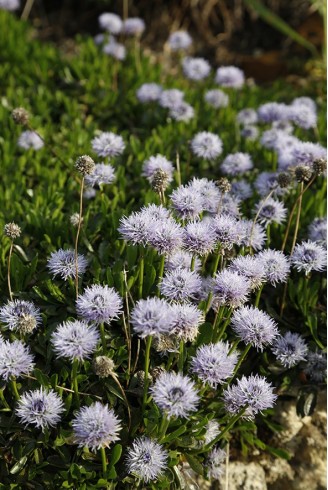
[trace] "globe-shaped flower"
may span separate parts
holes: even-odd
[[[260,106],[258,110],[258,114],[259,120],[265,123],[271,123],[275,121],[284,120],[284,121],[289,119],[290,112],[289,108],[286,104],[273,102],[269,102],[264,104]]]
[[[174,190],[170,197],[171,197],[172,206],[180,218],[185,219],[194,219],[198,217],[203,210],[203,199],[200,193],[199,193],[190,187],[180,186]]]
[[[170,34],[168,41],[168,43],[172,51],[185,50],[189,48],[189,47],[192,43],[192,39],[189,34],[185,31],[180,30],[174,32]]]
[[[12,377],[17,378],[25,374],[27,374],[33,369],[34,365],[34,359],[30,351],[29,347],[24,344],[20,341],[16,340],[13,342],[0,340],[0,377],[6,381]]]
[[[220,428],[219,424],[216,420],[212,419],[206,424],[205,429],[206,427],[206,432],[204,436],[204,445],[206,445],[213,441],[220,432]]]
[[[99,156],[115,156],[122,153],[125,147],[124,143],[120,144],[119,140],[115,141],[111,140],[107,137],[106,139],[102,138],[101,142],[100,139],[94,146],[94,150]],[[126,49],[124,45],[115,41],[116,40],[112,39],[108,43],[103,46],[103,52],[108,55],[118,60],[123,61],[126,57]],[[96,149],[96,144],[99,149],[99,153]],[[111,134],[110,132],[105,134]]]
[[[142,175],[146,176],[149,182],[152,182],[155,173],[159,170],[163,170],[167,174],[168,178],[168,182],[171,182],[173,178],[173,174],[174,168],[171,161],[167,160],[165,156],[158,154],[155,156],[150,156],[143,164],[143,170]]]
[[[258,139],[259,135],[259,130],[257,126],[251,125],[245,125],[242,129],[241,127],[240,133],[242,137],[250,141],[254,141]]]
[[[47,264],[48,268],[54,277],[59,276],[66,281],[70,278],[74,278],[76,273],[75,254],[73,249],[64,250],[60,248],[58,251],[52,252]],[[79,276],[85,272],[87,267],[88,263],[87,259],[82,254],[78,254],[78,274]]]
[[[248,300],[248,296],[250,292],[251,286],[250,281],[246,278],[232,271],[226,269],[221,272],[217,273],[214,279],[213,288],[213,292],[214,296],[213,300],[215,308],[224,305],[232,308],[236,308],[240,306]]]
[[[305,271],[306,274],[308,274],[312,271],[321,271],[326,268],[327,260],[327,255],[326,251],[324,247],[314,242],[310,241],[305,241],[300,244],[297,244],[291,256],[291,262],[294,267],[300,272]]]
[[[122,137],[111,132],[102,132],[99,136],[95,137],[92,141],[92,148],[97,155],[101,157],[114,157],[118,155],[122,154],[125,148],[125,144]]]
[[[252,247],[255,250],[261,250],[263,247],[266,240],[266,235],[264,230],[262,226],[258,223],[253,224],[253,220],[243,220],[245,219],[239,221],[239,226],[241,227],[241,231],[243,238],[241,243],[248,247]]]
[[[261,172],[258,176],[255,181],[255,187],[260,196],[264,197],[268,195],[274,189],[274,195],[278,196],[286,193],[289,188],[284,188],[284,189],[279,186],[277,178],[278,178],[278,173],[274,172]]]
[[[229,104],[229,96],[224,92],[221,90],[217,89],[213,89],[206,92],[204,98],[207,103],[208,104],[214,108],[223,108],[228,106]]]
[[[61,420],[61,415],[65,410],[64,405],[60,397],[55,391],[51,390],[48,391],[41,387],[42,388],[23,394],[18,402],[18,405],[16,409],[16,413],[23,424],[36,426],[38,428],[44,429],[49,427],[53,427]]]
[[[308,107],[304,105],[300,105],[296,106],[290,106],[290,119],[295,125],[304,129],[308,129],[316,127],[317,123],[317,114],[313,109]]]
[[[105,12],[106,13],[101,14],[98,18],[100,28],[109,32],[110,33],[115,35],[120,33],[122,28],[122,22],[121,18],[117,15],[113,13],[109,13]]]
[[[247,377],[245,376],[238,380],[236,384],[228,387],[223,393],[223,398],[226,411],[232,414],[237,414],[243,409],[245,410],[242,417],[248,420],[253,420],[257,414],[268,408],[272,408],[274,405],[277,397],[273,392],[273,388],[271,384],[267,382],[266,378],[258,375],[252,375]]]
[[[187,377],[179,373],[169,372],[164,372],[158,377],[156,381],[150,389],[152,395],[155,402],[161,410],[165,413],[168,418],[179,417],[188,418],[191,413],[197,410],[197,406],[199,402],[199,397],[195,388],[195,384]]]
[[[263,351],[266,346],[272,344],[272,343],[278,335],[278,331],[276,323],[273,320],[266,312],[262,311],[255,307],[251,306],[243,306],[235,311],[231,319],[231,326],[236,335],[244,342],[251,345],[257,349]]]
[[[72,361],[77,360],[81,362],[90,357],[91,355],[96,349],[97,344],[99,340],[99,333],[95,327],[82,321],[74,320],[76,321],[67,321],[58,326],[51,336],[51,342],[54,350],[57,356],[67,358]]]
[[[215,78],[215,82],[220,85],[224,87],[236,88],[237,89],[241,88],[244,84],[245,80],[244,72],[237,67],[233,66],[225,66],[217,69]]]
[[[192,254],[184,250],[176,250],[166,258],[165,265],[165,270],[170,271],[180,268],[184,269],[191,270],[191,264],[193,256]],[[197,258],[195,260],[194,270],[197,271],[201,268],[201,261]]]
[[[6,10],[11,12],[16,10],[20,8],[20,0],[0,0],[0,9]]]
[[[184,94],[181,90],[177,89],[169,89],[167,90],[163,90],[159,98],[159,105],[162,107],[170,109],[175,107],[181,103],[182,103],[184,98]]]
[[[212,160],[218,157],[222,152],[223,147],[222,142],[218,135],[208,132],[204,131],[196,134],[191,142],[191,149],[193,154],[204,159],[208,160]]]
[[[260,286],[265,282],[265,274],[262,265],[257,257],[249,255],[241,256],[241,255],[233,259],[229,266],[229,270],[236,272],[242,276],[246,277],[250,281],[251,285],[251,289],[256,289]]]
[[[244,179],[241,179],[241,180],[233,182],[231,186],[231,194],[236,197],[242,201],[243,201],[251,197],[253,193],[251,185]]]
[[[98,186],[102,184],[110,184],[114,182],[115,178],[115,171],[111,164],[98,163],[100,164],[96,164],[93,173],[85,177],[85,182],[86,186],[94,187],[96,185]]]
[[[136,17],[131,17],[133,18],[128,18],[125,20],[123,22],[122,32],[126,35],[129,36],[141,36],[144,31],[146,26],[144,21],[140,18]]]
[[[198,333],[199,326],[204,322],[204,316],[201,310],[200,310],[194,305],[186,303],[187,304],[175,304],[171,305],[168,313],[170,320],[170,334],[177,337],[185,342],[189,341],[193,341],[197,337]]]
[[[26,150],[31,148],[35,150],[37,150],[41,149],[44,145],[44,143],[42,139],[37,133],[33,131],[27,130],[22,133],[19,138],[17,143],[19,147]]]
[[[15,330],[24,334],[31,333],[35,328],[39,326],[42,320],[41,318],[40,311],[32,302],[23,300],[14,300],[9,302],[0,309],[0,320],[5,326],[11,330]]]
[[[183,59],[182,66],[184,74],[188,79],[196,81],[202,80],[208,76],[211,70],[210,63],[209,65],[208,61],[202,58],[197,58],[187,57]]]
[[[246,108],[238,112],[237,117],[237,122],[242,125],[247,125],[254,124],[258,122],[258,116],[256,110],[251,108]]]
[[[158,100],[163,90],[161,85],[154,83],[143,83],[139,88],[136,93],[137,99],[142,103],[152,102]]]
[[[138,244],[146,245],[148,243],[150,235],[153,233],[153,229],[155,226],[154,220],[149,218],[149,214],[144,212],[134,212],[129,216],[123,216],[120,220],[120,225],[118,230],[122,238],[131,242],[135,245]]]
[[[235,175],[242,174],[253,168],[253,163],[251,158],[249,154],[245,153],[237,152],[238,153],[229,154],[223,161],[221,165],[221,169],[224,174],[231,175]]]
[[[205,178],[200,179],[194,177],[188,184],[186,188],[189,189],[192,194],[196,199],[201,201],[201,209],[216,214],[217,212],[219,202],[222,202],[222,196],[218,188],[214,182]]]
[[[291,164],[294,166],[300,165],[304,165],[312,167],[313,161],[317,159],[323,158],[327,159],[327,150],[319,144],[317,143],[299,141],[299,142],[292,147],[291,154]]]
[[[191,371],[205,383],[208,383],[212,388],[216,389],[218,385],[224,383],[228,378],[232,376],[233,372],[238,360],[238,353],[232,352],[229,356],[230,345],[225,342],[219,342],[215,344],[211,343],[207,345],[202,346],[197,349],[196,356],[191,358]]]
[[[128,473],[135,475],[139,479],[143,480],[147,483],[151,481],[156,480],[161,476],[163,472],[167,467],[168,454],[162,445],[146,437],[141,437],[134,440],[132,444],[132,447],[128,448],[126,459],[126,465]]]
[[[95,402],[88,406],[82,407],[75,416],[72,424],[75,442],[80,447],[86,447],[94,451],[108,446],[113,442],[119,440],[118,433],[120,432],[121,428],[120,422],[113,410],[99,402]]]
[[[308,237],[310,241],[315,242],[316,242],[324,247],[327,243],[327,219],[325,218],[315,218],[308,228],[308,233],[309,233]]]
[[[215,247],[216,243],[216,235],[210,223],[206,221],[195,221],[187,224],[184,229],[183,242],[184,248],[190,252],[194,254],[202,256],[207,254],[213,251]]]
[[[257,203],[254,211],[256,215],[259,211],[258,217],[258,221],[263,225],[267,226],[273,223],[281,224],[286,218],[287,210],[281,202],[272,198],[268,198]]]
[[[208,454],[205,467],[208,479],[219,480],[225,471],[225,467],[224,463],[226,458],[226,452],[222,449],[218,447],[214,447]]]
[[[151,228],[148,239],[148,244],[152,246],[160,254],[171,254],[174,250],[178,249],[182,246],[183,234],[183,229],[173,218],[169,217],[169,218],[157,222],[155,226]]]
[[[173,107],[171,107],[169,113],[169,117],[177,121],[184,121],[186,122],[193,118],[195,114],[194,108],[189,104],[183,101]]]
[[[236,219],[232,216],[225,214],[220,214],[211,219],[210,224],[215,234],[216,239],[223,249],[230,249],[236,244],[240,244],[243,237],[243,233],[241,233],[241,229]]]
[[[268,249],[259,253],[257,257],[262,265],[265,273],[265,280],[275,287],[277,283],[282,283],[286,282],[290,271],[290,265],[288,260],[286,256],[280,251]]]
[[[131,322],[134,331],[139,337],[144,338],[150,335],[156,335],[168,333],[170,329],[169,304],[164,300],[156,297],[152,298],[142,299],[137,302],[131,313]]]
[[[106,286],[96,285],[92,285],[91,287],[87,287],[82,295],[79,296],[76,302],[76,307],[77,313],[83,320],[97,324],[104,323],[109,323],[114,319],[118,318],[122,310],[122,299],[114,289],[105,285]]]
[[[327,373],[327,355],[325,352],[317,350],[313,352],[308,352],[307,357],[307,362],[304,371],[310,380],[316,383],[320,383],[324,381],[326,377]]]
[[[301,361],[303,361],[306,359],[306,355],[308,351],[307,345],[299,334],[290,332],[286,332],[286,334],[282,336],[278,336],[275,340],[271,349],[273,353],[276,357],[279,362],[286,368],[290,368],[296,365]]]
[[[178,269],[176,270],[167,272],[164,276],[159,286],[161,292],[164,296],[173,301],[187,301],[194,298],[197,292],[201,290],[202,284],[201,278],[197,272],[193,271],[189,271],[185,269]]]

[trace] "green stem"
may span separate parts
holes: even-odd
[[[100,451],[101,455],[102,465],[102,469],[104,478],[106,479],[107,475],[107,461],[105,449],[104,447],[101,447]]]
[[[271,231],[270,227],[270,223],[267,227],[266,231],[267,237],[267,248],[269,248],[271,243],[271,235],[270,231]]]
[[[159,272],[158,277],[160,281],[162,279],[164,274],[165,256],[163,255],[161,255],[159,268]],[[158,288],[157,296],[160,296],[160,289]]]
[[[144,389],[142,407],[142,416],[144,413],[147,399],[148,391],[148,378],[149,370],[150,356],[150,352],[152,341],[152,336],[148,336],[146,342],[145,356],[144,375]]]
[[[4,390],[2,389],[0,389],[0,401],[1,401],[3,406],[8,409],[10,409],[10,407],[5,398],[4,394]]]
[[[79,212],[79,218],[76,236],[75,243],[74,253],[75,259],[75,286],[76,298],[78,298],[79,279],[78,266],[78,244],[82,221],[83,207],[83,197],[84,181],[84,177],[83,175],[81,182],[80,191]]]
[[[192,256],[191,265],[191,271],[194,271],[195,267],[195,263],[196,257],[195,255]]]
[[[11,385],[14,395],[17,401],[18,399],[19,401],[20,397],[17,387],[16,380],[14,379],[11,380]]]
[[[244,407],[240,412],[231,418],[229,422],[226,426],[218,435],[215,439],[214,439],[208,444],[202,447],[202,448],[199,452],[206,452],[214,446],[218,441],[222,439],[225,435],[234,425],[242,416],[245,412],[247,408],[248,407]]]
[[[175,356],[173,352],[169,352],[171,353],[169,354],[166,368],[167,372],[171,367]]]
[[[183,373],[184,357],[185,353],[184,348],[184,344],[183,340],[181,340],[179,346],[179,351],[178,368],[179,372]]]
[[[158,439],[160,443],[164,438],[167,430],[169,426],[170,420],[170,418],[169,420],[164,412],[164,414],[159,428],[159,432]]]
[[[230,310],[227,315],[227,317],[223,325],[222,329],[220,329],[218,333],[217,340],[215,341],[217,341],[221,340],[225,333],[227,326],[229,325],[232,312],[232,310]]]
[[[138,287],[138,293],[139,299],[141,299],[143,294],[143,289],[144,271],[144,257],[142,252],[140,256],[139,268]]]
[[[235,340],[232,344],[232,345],[228,353],[228,355],[232,354],[236,349],[237,348],[240,341],[241,340]]]
[[[71,379],[72,385],[72,389],[74,390],[76,402],[78,409],[80,406],[80,402],[79,398],[78,385],[77,375],[79,363],[77,359],[74,359],[72,367],[72,375]]]
[[[100,327],[100,331],[101,337],[102,346],[103,354],[105,355],[107,352],[107,344],[106,339],[105,328],[104,323],[101,323],[99,327]]]
[[[259,288],[257,293],[254,305],[257,309],[258,308],[260,300],[261,295],[264,287],[264,284],[262,284]]]
[[[251,347],[251,344],[248,344],[240,357],[238,362],[234,370],[232,378],[229,380],[229,384],[230,384],[232,380],[233,380],[237,373],[242,363],[246,357]]]
[[[12,239],[9,251],[8,260],[7,278],[8,288],[10,298],[11,302],[13,300],[13,296],[11,286],[11,277],[10,279],[11,271],[11,260],[13,248],[14,243]]]

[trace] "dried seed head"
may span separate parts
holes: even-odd
[[[151,372],[152,377],[154,381],[164,372],[166,371],[163,367],[159,366],[156,366]]]
[[[29,314],[22,314],[20,318],[18,319],[17,324],[17,330],[18,330],[23,334],[28,334],[32,332],[36,327],[37,325],[37,321],[35,317],[33,315]]]
[[[307,166],[300,165],[296,167],[295,168],[294,173],[295,171],[295,177],[297,181],[301,183],[303,182],[307,182],[311,179],[312,175],[312,170],[311,168]]]
[[[159,169],[153,174],[151,182],[152,187],[155,191],[156,192],[161,193],[165,191],[168,185],[169,181],[169,177],[168,173],[161,169]]]
[[[286,172],[282,172],[277,176],[277,180],[278,184],[281,188],[287,188],[291,183],[292,182],[292,178],[290,174]]]
[[[87,155],[83,155],[77,158],[75,165],[76,169],[83,175],[89,175],[93,173],[95,168],[95,163],[93,159],[89,156]]]
[[[323,174],[327,169],[327,160],[323,158],[321,158],[313,161],[313,169],[316,174],[319,175]]]
[[[145,372],[141,370],[139,371],[137,371],[135,375],[136,375],[137,381],[138,386],[143,388],[144,386]],[[153,379],[151,375],[148,373],[148,379],[151,383]]]
[[[102,378],[107,377],[113,374],[114,373],[115,365],[113,361],[113,360],[106,356],[98,356],[94,359],[93,363],[93,367],[95,374]]]
[[[29,115],[28,111],[21,107],[18,107],[13,110],[11,114],[12,116],[12,118],[15,123],[15,124],[20,125],[26,126],[28,124],[29,120]]]
[[[17,238],[21,235],[21,229],[18,225],[13,222],[11,223],[9,223],[4,226],[4,233],[5,235],[13,240]]]
[[[178,349],[179,341],[175,338],[171,336],[167,335],[158,335],[160,336],[154,338],[153,341],[153,346],[157,352],[161,353],[172,352],[176,352]]]
[[[70,223],[75,227],[77,227],[79,223],[79,213],[73,213],[70,217]],[[83,218],[82,216],[81,223],[83,222]]]
[[[231,185],[229,181],[226,177],[222,177],[215,182],[217,186],[220,190],[222,193],[226,193],[230,192],[231,188]]]

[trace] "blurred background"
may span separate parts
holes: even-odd
[[[74,49],[73,38],[77,35],[89,34],[94,35],[99,32],[98,17],[103,12],[113,12],[125,17],[141,17],[146,23],[147,27],[142,39],[143,43],[156,53],[160,53],[170,32],[181,28],[187,30],[193,36],[195,47],[194,52],[216,64],[237,64],[243,68],[248,76],[264,82],[273,80],[277,77],[309,74],[313,77],[323,77],[325,73],[325,52],[326,0],[123,0],[117,1],[105,0],[21,0],[21,8],[17,11],[17,15],[29,20],[36,29],[37,34],[41,39],[54,41],[67,50]]]

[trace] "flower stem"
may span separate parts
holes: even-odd
[[[17,401],[18,399],[19,401],[20,397],[17,387],[16,381],[17,380],[13,379],[12,378],[11,383],[12,390]]]
[[[230,384],[232,380],[233,380],[237,373],[242,363],[246,357],[251,347],[251,344],[248,344],[245,349],[241,355],[237,364],[235,367],[232,378],[229,380],[229,384]]]
[[[99,325],[101,337],[102,345],[103,354],[105,355],[107,351],[107,344],[106,339],[105,328],[104,323],[100,323],[100,325]]]
[[[11,302],[13,300],[13,296],[11,286],[10,271],[11,273],[11,260],[13,248],[14,243],[12,239],[9,251],[8,260],[8,268],[7,275],[8,289]]]
[[[260,299],[264,286],[264,284],[262,284],[259,288],[257,293],[254,305],[257,309],[258,308]]]
[[[177,182],[178,186],[181,186],[181,177],[180,160],[179,154],[177,151],[176,156],[176,160],[177,176]]]
[[[196,258],[194,254],[192,257],[191,264],[191,271],[194,271],[195,267],[195,262]]]
[[[232,311],[230,310],[227,315],[227,317],[223,325],[221,330],[219,330],[217,339],[215,340],[217,341],[221,340],[225,333],[226,329],[230,322],[230,319]]]
[[[164,274],[165,256],[163,255],[161,255],[160,261],[159,272],[158,277],[160,281],[162,279]],[[157,296],[161,295],[160,294],[160,289],[158,288]]]
[[[235,424],[242,416],[246,410],[247,408],[248,407],[244,407],[240,412],[232,417],[229,422],[223,430],[217,435],[215,439],[214,439],[208,444],[202,447],[201,451],[198,452],[206,452],[214,446],[218,441],[222,439],[225,435]]]
[[[273,188],[264,199],[262,202],[262,203],[257,212],[253,221],[250,233],[249,244],[250,251],[252,254],[252,240],[255,227],[256,223],[261,211],[263,208],[268,199],[271,197],[275,189],[276,188]]]
[[[80,406],[79,394],[78,389],[78,382],[77,377],[78,367],[79,363],[77,359],[74,359],[72,367],[72,377],[71,375],[72,388],[74,391],[76,401],[78,409]]]
[[[143,416],[146,404],[148,392],[148,378],[149,370],[150,356],[150,352],[152,340],[152,336],[148,336],[146,342],[145,356],[144,375],[144,389],[142,407],[142,414]]]
[[[5,398],[4,393],[4,389],[0,389],[0,401],[1,401],[3,406],[8,409],[10,409],[10,407]]]
[[[76,298],[78,298],[78,284],[79,280],[78,271],[78,244],[81,227],[82,220],[83,206],[83,199],[84,179],[84,175],[81,180],[80,193],[79,218],[75,242],[75,252],[74,250],[75,256],[75,282]]]
[[[164,413],[162,418],[161,423],[159,428],[158,437],[159,442],[161,442],[165,437],[166,432],[169,426],[170,421],[169,418],[168,419],[165,413]]]
[[[296,244],[299,227],[300,221],[301,212],[302,204],[302,199],[304,187],[304,183],[302,181],[301,183],[301,190],[298,201],[298,207],[296,221],[293,239],[290,255],[293,253],[294,249]]]
[[[179,346],[179,351],[178,368],[179,372],[183,373],[184,358],[185,352],[184,348],[184,344],[183,340],[181,340]]]
[[[101,455],[102,465],[102,469],[104,478],[106,479],[107,475],[107,461],[105,449],[104,447],[101,447],[100,451]]]
[[[139,299],[141,299],[143,294],[143,289],[144,271],[144,256],[142,252],[141,252],[139,264],[139,268],[138,285],[138,295]]]

